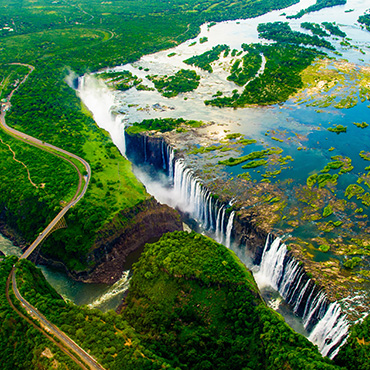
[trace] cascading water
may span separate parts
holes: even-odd
[[[228,248],[230,248],[231,244],[231,234],[233,226],[233,222],[235,215],[235,211],[232,211],[229,218],[226,231],[226,239],[225,246]]]
[[[280,237],[273,240],[270,234],[266,240],[259,269],[255,276],[258,283],[263,286],[267,284],[271,286],[280,293],[287,303],[291,305],[293,312],[302,317],[304,326],[310,334],[308,339],[315,344],[317,344],[320,351],[323,355],[332,358],[336,355],[348,334],[349,324],[338,303],[330,303],[327,298],[324,292],[318,289],[311,279],[308,278],[303,269],[295,259],[289,255],[287,247],[282,243]]]
[[[330,303],[324,292],[320,290],[308,276],[298,262],[288,252],[287,248],[280,238],[273,239],[272,235],[268,235],[262,255],[259,270],[255,276],[259,287],[270,286],[277,291],[290,306],[293,313],[302,318],[304,328],[309,335],[309,339],[318,346],[322,354],[332,358],[336,355],[348,332],[349,325],[338,303]],[[164,169],[169,179],[169,183],[172,188],[175,204],[170,205],[177,207],[188,214],[197,221],[204,231],[214,237],[216,241],[230,248],[232,241],[232,233],[235,215],[235,211],[229,212],[232,201],[228,204],[224,204],[215,199],[209,190],[205,188],[192,170],[186,166],[184,159],[175,157],[174,149],[167,145],[167,150],[163,149],[164,139],[159,147],[153,142],[152,149],[147,137],[141,137],[142,143],[138,145],[143,149],[141,159],[150,164],[154,164],[159,155],[160,163],[156,163],[157,169]],[[156,147],[159,153],[153,153]]]
[[[318,323],[309,336],[309,340],[314,343],[317,343],[320,351],[323,355],[332,358],[338,353],[341,345],[343,343],[347,336],[349,325],[338,303],[334,302],[329,305],[323,318]]]
[[[171,169],[173,166],[173,189],[178,198],[179,208],[184,211],[189,213],[201,226],[207,232],[213,235],[218,243],[224,243],[229,248],[231,244],[231,237],[235,212],[231,212],[227,218],[227,206],[214,199],[211,193],[199,181],[192,170],[187,167],[183,159],[176,159],[170,156],[169,163],[169,176],[172,174]]]
[[[159,170],[164,171],[167,176],[169,189],[166,191],[168,196],[163,196],[161,200],[171,206],[177,208],[186,213],[198,223],[202,230],[213,237],[218,242],[224,244],[229,248],[232,242],[232,234],[235,212],[229,212],[227,211],[231,204],[224,204],[213,197],[210,191],[203,186],[199,179],[192,170],[188,167],[183,159],[175,157],[175,150],[163,140],[158,138],[149,138],[145,135],[138,135],[134,139],[126,134],[127,156],[135,162],[149,164]]]
[[[88,306],[92,308],[97,308],[102,309],[104,310],[106,303],[116,297],[118,297],[118,301],[120,301],[122,297],[123,294],[127,291],[129,287],[130,278],[130,271],[124,271],[122,275],[121,279],[120,279],[108,289],[108,291],[101,296],[96,299],[91,303]]]
[[[87,107],[93,114],[95,122],[102,128],[110,132],[112,140],[120,151],[122,155],[125,155],[125,142],[124,137],[122,134],[122,120],[125,116],[118,114],[114,116],[111,112],[111,108],[114,104],[114,97],[112,93],[103,82],[93,77],[93,76],[86,75],[79,78],[78,86],[78,92],[82,100]]]

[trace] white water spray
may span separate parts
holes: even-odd
[[[233,227],[233,223],[235,215],[235,211],[232,211],[229,218],[226,230],[226,239],[225,246],[228,248],[230,248],[231,244],[231,234]]]
[[[129,284],[130,280],[129,275],[130,271],[124,271],[122,277],[115,283],[109,288],[107,292],[98,298],[88,305],[91,308],[101,308],[105,303],[109,301],[113,298],[119,295],[121,295],[122,296],[125,291],[129,288]]]
[[[280,238],[276,238],[271,244],[271,239],[268,235],[262,256],[259,271],[254,275],[259,286],[264,286],[269,285],[279,292],[284,299],[293,306],[293,312],[298,313],[304,303],[305,304],[302,317],[304,326],[310,333],[308,340],[316,344],[323,355],[332,358],[336,355],[348,334],[349,324],[338,303],[330,303],[327,298],[325,293],[317,288],[311,279],[305,280],[303,271],[296,260],[288,254],[288,250],[284,243],[282,243]],[[303,298],[307,296],[306,300]]]
[[[114,143],[120,151],[123,156],[125,156],[125,142],[123,133],[124,125],[122,121],[124,116],[119,114],[115,116],[111,114],[111,109],[114,105],[114,95],[104,83],[104,82],[91,75],[85,75],[79,79],[79,85],[78,92],[82,101],[93,114],[94,119],[98,126],[109,132]]]

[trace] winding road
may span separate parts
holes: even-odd
[[[28,64],[14,63],[16,65],[21,65],[29,68],[29,72],[7,98],[7,102],[1,106],[0,125],[3,130],[12,136],[22,141],[58,156],[69,162],[76,170],[79,176],[79,183],[75,194],[71,200],[55,217],[39,235],[23,254],[19,259],[27,259],[32,253],[48,236],[56,225],[68,211],[72,207],[85,195],[91,176],[91,169],[89,164],[83,159],[74,154],[50,144],[44,142],[31,136],[16,130],[8,126],[5,119],[6,112],[10,109],[11,105],[10,100],[14,93],[27,79],[34,69],[34,67]],[[79,346],[63,332],[45,318],[38,310],[22,297],[17,287],[16,278],[16,269],[14,266],[8,278],[6,289],[6,296],[9,303],[14,310],[23,318],[52,341],[78,365],[83,369],[104,370],[104,368],[90,355]],[[40,326],[35,325],[31,320],[15,307],[9,295],[10,281],[11,281],[14,294],[17,299],[32,318],[38,322]],[[72,158],[80,162],[85,168],[86,176],[82,175],[80,170],[76,164],[70,158]]]

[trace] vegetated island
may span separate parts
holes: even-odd
[[[164,96],[168,98],[176,96],[180,93],[188,92],[197,89],[199,85],[200,77],[195,71],[191,70],[187,70],[181,69],[172,76],[147,76],[154,84],[157,90]]]
[[[328,7],[332,7],[340,5],[344,5],[348,2],[345,0],[317,0],[315,4],[312,5],[305,9],[300,10],[296,15],[288,16],[286,17],[289,19],[297,19],[302,17],[302,16],[311,12],[319,11],[320,10]]]

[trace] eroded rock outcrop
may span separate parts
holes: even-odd
[[[126,211],[122,211],[102,230],[98,234],[92,250],[87,256],[87,260],[95,266],[91,272],[78,274],[78,278],[87,282],[113,283],[121,277],[123,271],[123,267],[128,255],[142,247],[145,243],[157,240],[165,233],[183,229],[179,213],[166,205],[162,205],[152,198]]]

